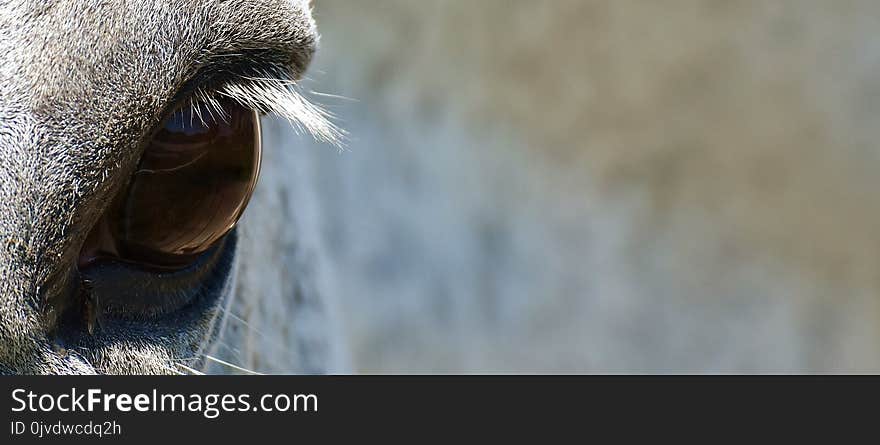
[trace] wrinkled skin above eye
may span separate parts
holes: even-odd
[[[162,268],[186,267],[198,255],[208,250],[234,226],[246,206],[257,179],[260,161],[259,119],[256,113],[232,102],[223,102],[221,106],[224,116],[204,105],[187,106],[171,114],[153,137],[128,185],[116,197],[90,235],[82,251],[79,266],[84,267],[101,260],[110,259]]]

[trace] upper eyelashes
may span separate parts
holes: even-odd
[[[308,101],[296,88],[296,83],[281,69],[256,71],[254,76],[236,75],[213,89],[197,88],[192,95],[191,103],[195,108],[199,108],[194,104],[203,104],[208,113],[216,113],[223,119],[223,107],[219,106],[221,99],[230,99],[259,113],[275,113],[292,123],[299,131],[310,134],[318,140],[339,146],[344,142],[345,134],[332,121],[333,115],[319,106]]]

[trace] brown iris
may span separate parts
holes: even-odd
[[[260,163],[260,128],[257,114],[232,102],[222,102],[223,115],[204,106],[184,107],[169,116],[144,152],[139,165],[129,182],[114,199],[88,237],[80,256],[80,268],[102,260],[114,260],[161,268],[178,268],[187,266],[200,254],[208,250],[233,228],[250,198],[258,176]]]

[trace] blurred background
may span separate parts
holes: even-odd
[[[439,0],[316,0],[314,13],[324,39],[305,87],[334,114],[349,136],[345,151],[296,139],[302,168],[314,184],[317,236],[321,241],[352,372],[373,373],[456,372],[880,372],[880,201],[876,197],[880,176],[880,6],[872,1],[782,0],[604,0]],[[266,137],[285,138],[281,124],[269,122]]]

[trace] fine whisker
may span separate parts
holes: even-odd
[[[281,344],[278,340],[266,334],[230,311],[225,309],[221,309],[228,317],[228,319],[235,321],[245,328],[254,333],[267,342],[266,344],[280,351],[289,351],[290,348]],[[228,324],[226,329],[229,329]]]
[[[183,369],[193,375],[205,375],[204,373],[197,370],[188,366],[178,363],[175,362],[175,365]],[[183,374],[181,373],[181,375],[185,375]]]
[[[249,370],[240,366],[238,366],[207,354],[204,354],[204,357],[209,360],[224,366],[230,367],[231,368],[248,374],[255,375],[263,375],[263,374],[255,371]]]

